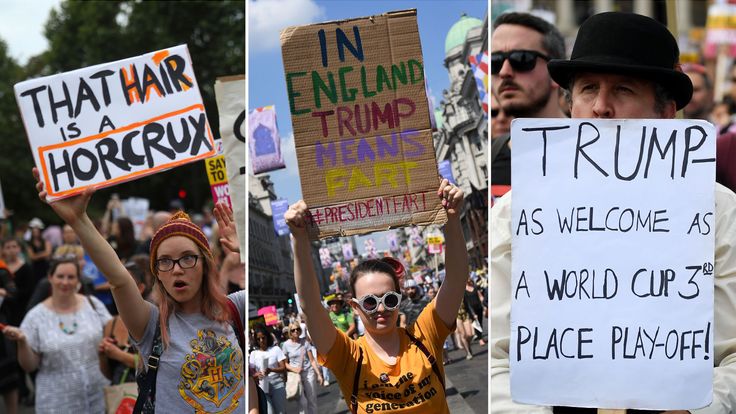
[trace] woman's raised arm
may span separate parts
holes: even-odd
[[[445,278],[436,296],[436,310],[446,326],[451,327],[455,324],[457,313],[463,297],[466,281],[469,276],[469,261],[460,221],[460,215],[463,205],[464,194],[462,190],[443,179],[437,193],[442,200],[442,204],[447,213],[448,219],[444,229],[446,246],[445,257],[445,265],[446,273]]]
[[[311,246],[306,227],[306,223],[308,210],[305,202],[301,200],[290,206],[285,215],[285,220],[291,229],[292,237],[292,247],[294,255],[294,277],[300,304],[307,318],[307,326],[317,351],[322,354],[328,353],[334,343],[337,334],[334,326],[326,310],[321,304],[320,291],[313,265],[311,253]]]

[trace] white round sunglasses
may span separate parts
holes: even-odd
[[[369,315],[378,311],[379,304],[383,304],[385,309],[391,311],[397,309],[401,301],[401,295],[394,291],[389,291],[380,297],[370,294],[357,299],[353,298],[352,301],[358,304],[363,311]]]

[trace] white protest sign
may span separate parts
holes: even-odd
[[[215,84],[215,90],[220,122],[220,131],[223,143],[227,176],[233,212],[240,244],[241,262],[245,263],[246,205],[246,158],[245,135],[245,75],[218,78]]]
[[[132,58],[88,67],[52,76],[32,79],[16,84],[14,89],[36,165],[39,170],[50,200],[66,197],[81,192],[88,186],[106,187],[214,155],[213,138],[207,119],[187,47],[181,45]]]
[[[134,226],[135,237],[139,239],[140,238],[148,216],[150,206],[150,202],[148,199],[132,197],[121,201],[124,212],[131,220]]]
[[[708,405],[712,397],[713,367],[713,303],[715,144],[715,128],[705,121],[673,120],[516,119],[512,125],[513,149],[512,250],[510,352],[511,393],[514,401],[531,404],[608,408],[691,409]]]

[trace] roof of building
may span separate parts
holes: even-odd
[[[445,52],[446,56],[453,48],[463,45],[467,36],[468,31],[477,26],[481,26],[483,22],[476,18],[468,16],[464,13],[457,22],[451,27],[446,36],[445,43]]]

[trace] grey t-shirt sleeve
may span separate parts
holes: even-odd
[[[229,295],[228,294],[228,298],[233,301],[237,308],[241,317],[241,322],[243,327],[246,327],[245,320],[246,298],[245,290],[239,290],[241,291],[234,292]]]

